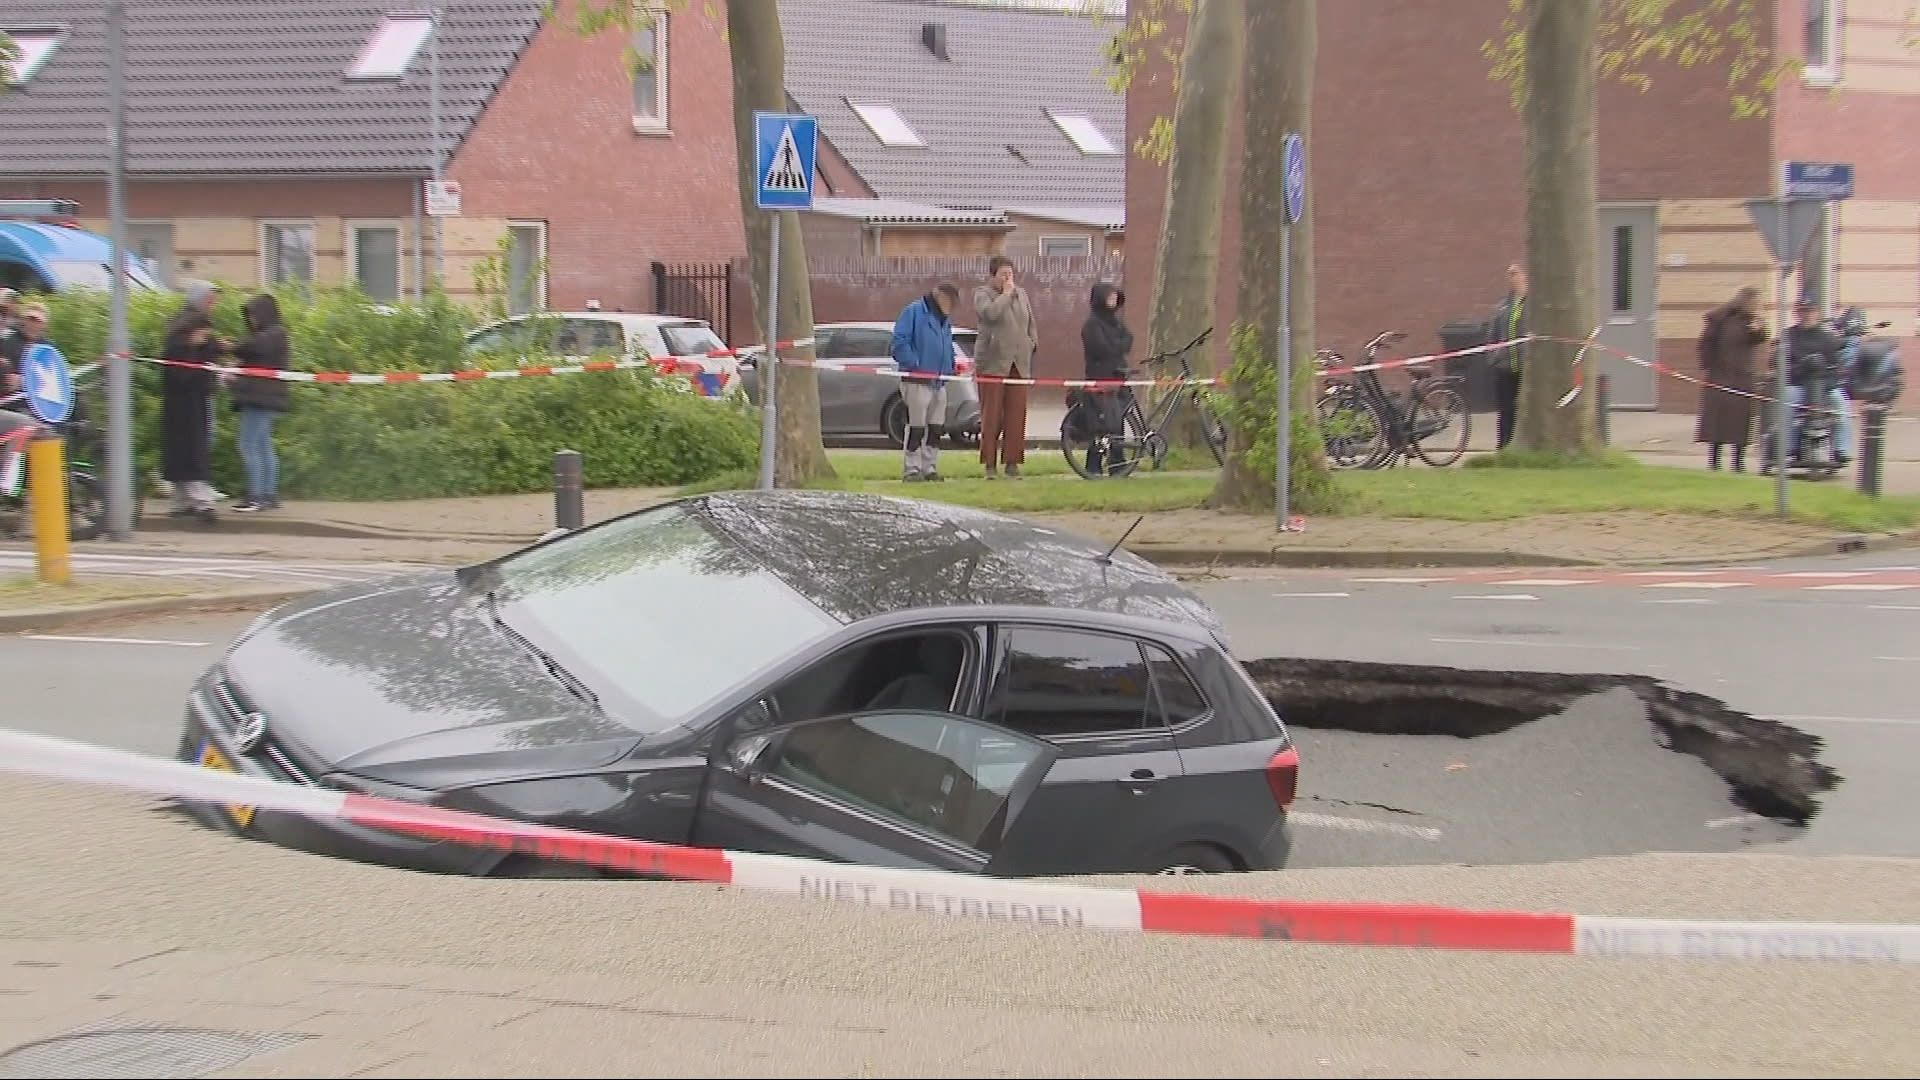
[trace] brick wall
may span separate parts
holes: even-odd
[[[745,252],[735,162],[729,56],[722,34],[726,16],[722,1],[674,6],[667,18],[667,132],[637,132],[633,122],[631,79],[622,55],[627,45],[616,32],[583,39],[571,27],[576,0],[564,0],[556,17],[539,32],[452,162],[448,175],[463,184],[464,212],[475,219],[544,221],[547,227],[548,301],[555,309],[573,309],[594,298],[610,310],[647,311],[653,303],[650,262],[691,263],[731,260]]]

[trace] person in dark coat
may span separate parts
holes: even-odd
[[[1113,284],[1103,282],[1093,285],[1090,295],[1090,310],[1081,332],[1086,380],[1124,380],[1129,374],[1127,357],[1134,344],[1134,336],[1120,316],[1125,302],[1125,293]],[[1087,404],[1082,413],[1088,418],[1090,444],[1087,454],[1087,472],[1091,475],[1105,475],[1110,460],[1100,436],[1118,436],[1123,434],[1126,405],[1132,400],[1130,387],[1088,388],[1081,399]]]
[[[1513,438],[1516,428],[1525,344],[1516,344],[1493,350],[1489,358],[1490,368],[1494,378],[1496,403],[1496,449],[1505,449]],[[1526,265],[1515,261],[1507,269],[1509,292],[1496,307],[1486,326],[1485,343],[1491,345],[1520,340],[1528,335],[1530,311],[1528,307],[1529,280]]]
[[[1737,472],[1745,472],[1745,451],[1751,440],[1756,402],[1751,396],[1756,386],[1758,357],[1769,336],[1758,314],[1760,289],[1750,286],[1742,288],[1733,299],[1705,314],[1698,349],[1702,376],[1709,385],[1702,388],[1695,441],[1709,445],[1709,468],[1717,470],[1722,466],[1722,448],[1731,448],[1731,468]]]
[[[161,466],[163,478],[172,484],[171,514],[213,520],[215,496],[210,482],[212,401],[217,385],[217,374],[209,368],[217,362],[222,347],[213,330],[210,311],[218,296],[217,287],[206,281],[189,281],[183,286],[188,302],[167,328],[160,358],[169,362],[162,368],[162,426]]]
[[[273,441],[273,425],[290,406],[290,386],[284,381],[270,377],[240,374],[232,376],[227,390],[239,417],[239,449],[247,479],[247,497],[231,507],[237,513],[279,508],[277,456]],[[249,338],[230,349],[237,367],[286,371],[290,360],[290,340],[274,295],[261,292],[250,299],[242,310]]]

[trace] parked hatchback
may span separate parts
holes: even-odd
[[[884,436],[896,447],[904,446],[907,415],[891,353],[892,322],[850,322],[820,325],[814,335],[816,357],[824,363],[818,373],[822,436]],[[968,379],[947,383],[946,436],[955,447],[968,448],[978,446],[981,423],[980,404],[976,386]],[[972,352],[978,332],[955,327],[956,374],[969,375],[973,372]],[[754,353],[741,356],[741,376],[750,401],[759,404],[760,380]]]
[[[573,312],[545,312],[516,316],[475,329],[467,338],[467,351],[512,354],[540,351],[581,362],[594,355],[636,358],[643,355],[656,361],[670,359],[676,362],[676,374],[693,376],[694,388],[704,396],[716,397],[739,392],[739,366],[707,321],[659,314],[590,311]]]

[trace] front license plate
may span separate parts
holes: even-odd
[[[226,756],[217,748],[210,743],[204,745],[200,755],[200,766],[228,773],[238,772]],[[227,805],[222,807],[225,812],[241,830],[249,827],[255,815],[255,807]]]

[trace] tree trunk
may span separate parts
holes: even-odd
[[[1165,352],[1182,346],[1213,324],[1229,127],[1245,45],[1243,12],[1246,0],[1196,0],[1181,63],[1164,213],[1157,257],[1152,310],[1149,317],[1150,352]],[[1190,411],[1174,438],[1190,445],[1201,445],[1199,426]],[[1214,370],[1204,355],[1194,355],[1195,370],[1204,375]],[[1216,343],[1227,334],[1216,331]]]
[[[778,337],[790,340],[811,339],[814,325],[806,251],[797,213],[769,213],[756,208],[755,111],[788,112],[784,78],[784,40],[778,17],[777,0],[729,0],[727,24],[731,62],[740,196],[748,250],[755,325],[761,342],[769,340],[765,320],[772,222],[782,229]],[[811,367],[783,363],[777,376],[776,487],[797,487],[834,474],[822,443],[817,372]],[[780,350],[783,360],[812,361],[814,354],[810,346]]]
[[[1255,330],[1259,361],[1273,367],[1278,348],[1276,333],[1281,319],[1280,267],[1285,229],[1283,135],[1296,131],[1311,143],[1311,108],[1317,47],[1316,0],[1252,0],[1244,14],[1243,137],[1240,167],[1240,258],[1236,310],[1238,323]],[[1310,506],[1325,496],[1331,481],[1313,413],[1315,306],[1311,182],[1307,209],[1291,234],[1290,281],[1294,362],[1290,500],[1295,506]],[[1274,476],[1247,455],[1258,434],[1243,423],[1229,425],[1229,454],[1210,502],[1217,507],[1252,511],[1273,509],[1275,501]],[[1230,391],[1259,416],[1267,413],[1249,397],[1273,392],[1272,384],[1239,380]]]
[[[1595,268],[1597,217],[1597,48],[1601,0],[1527,0],[1525,15],[1527,92],[1524,105],[1527,164],[1527,242],[1530,271],[1530,326],[1535,334],[1584,342],[1593,332],[1596,315]],[[1524,353],[1518,424],[1513,445],[1519,449],[1582,456],[1598,452],[1597,422],[1590,388],[1564,408],[1558,406],[1574,385],[1573,359],[1582,351],[1579,345],[1533,341]],[[1589,356],[1583,375],[1595,366]]]

